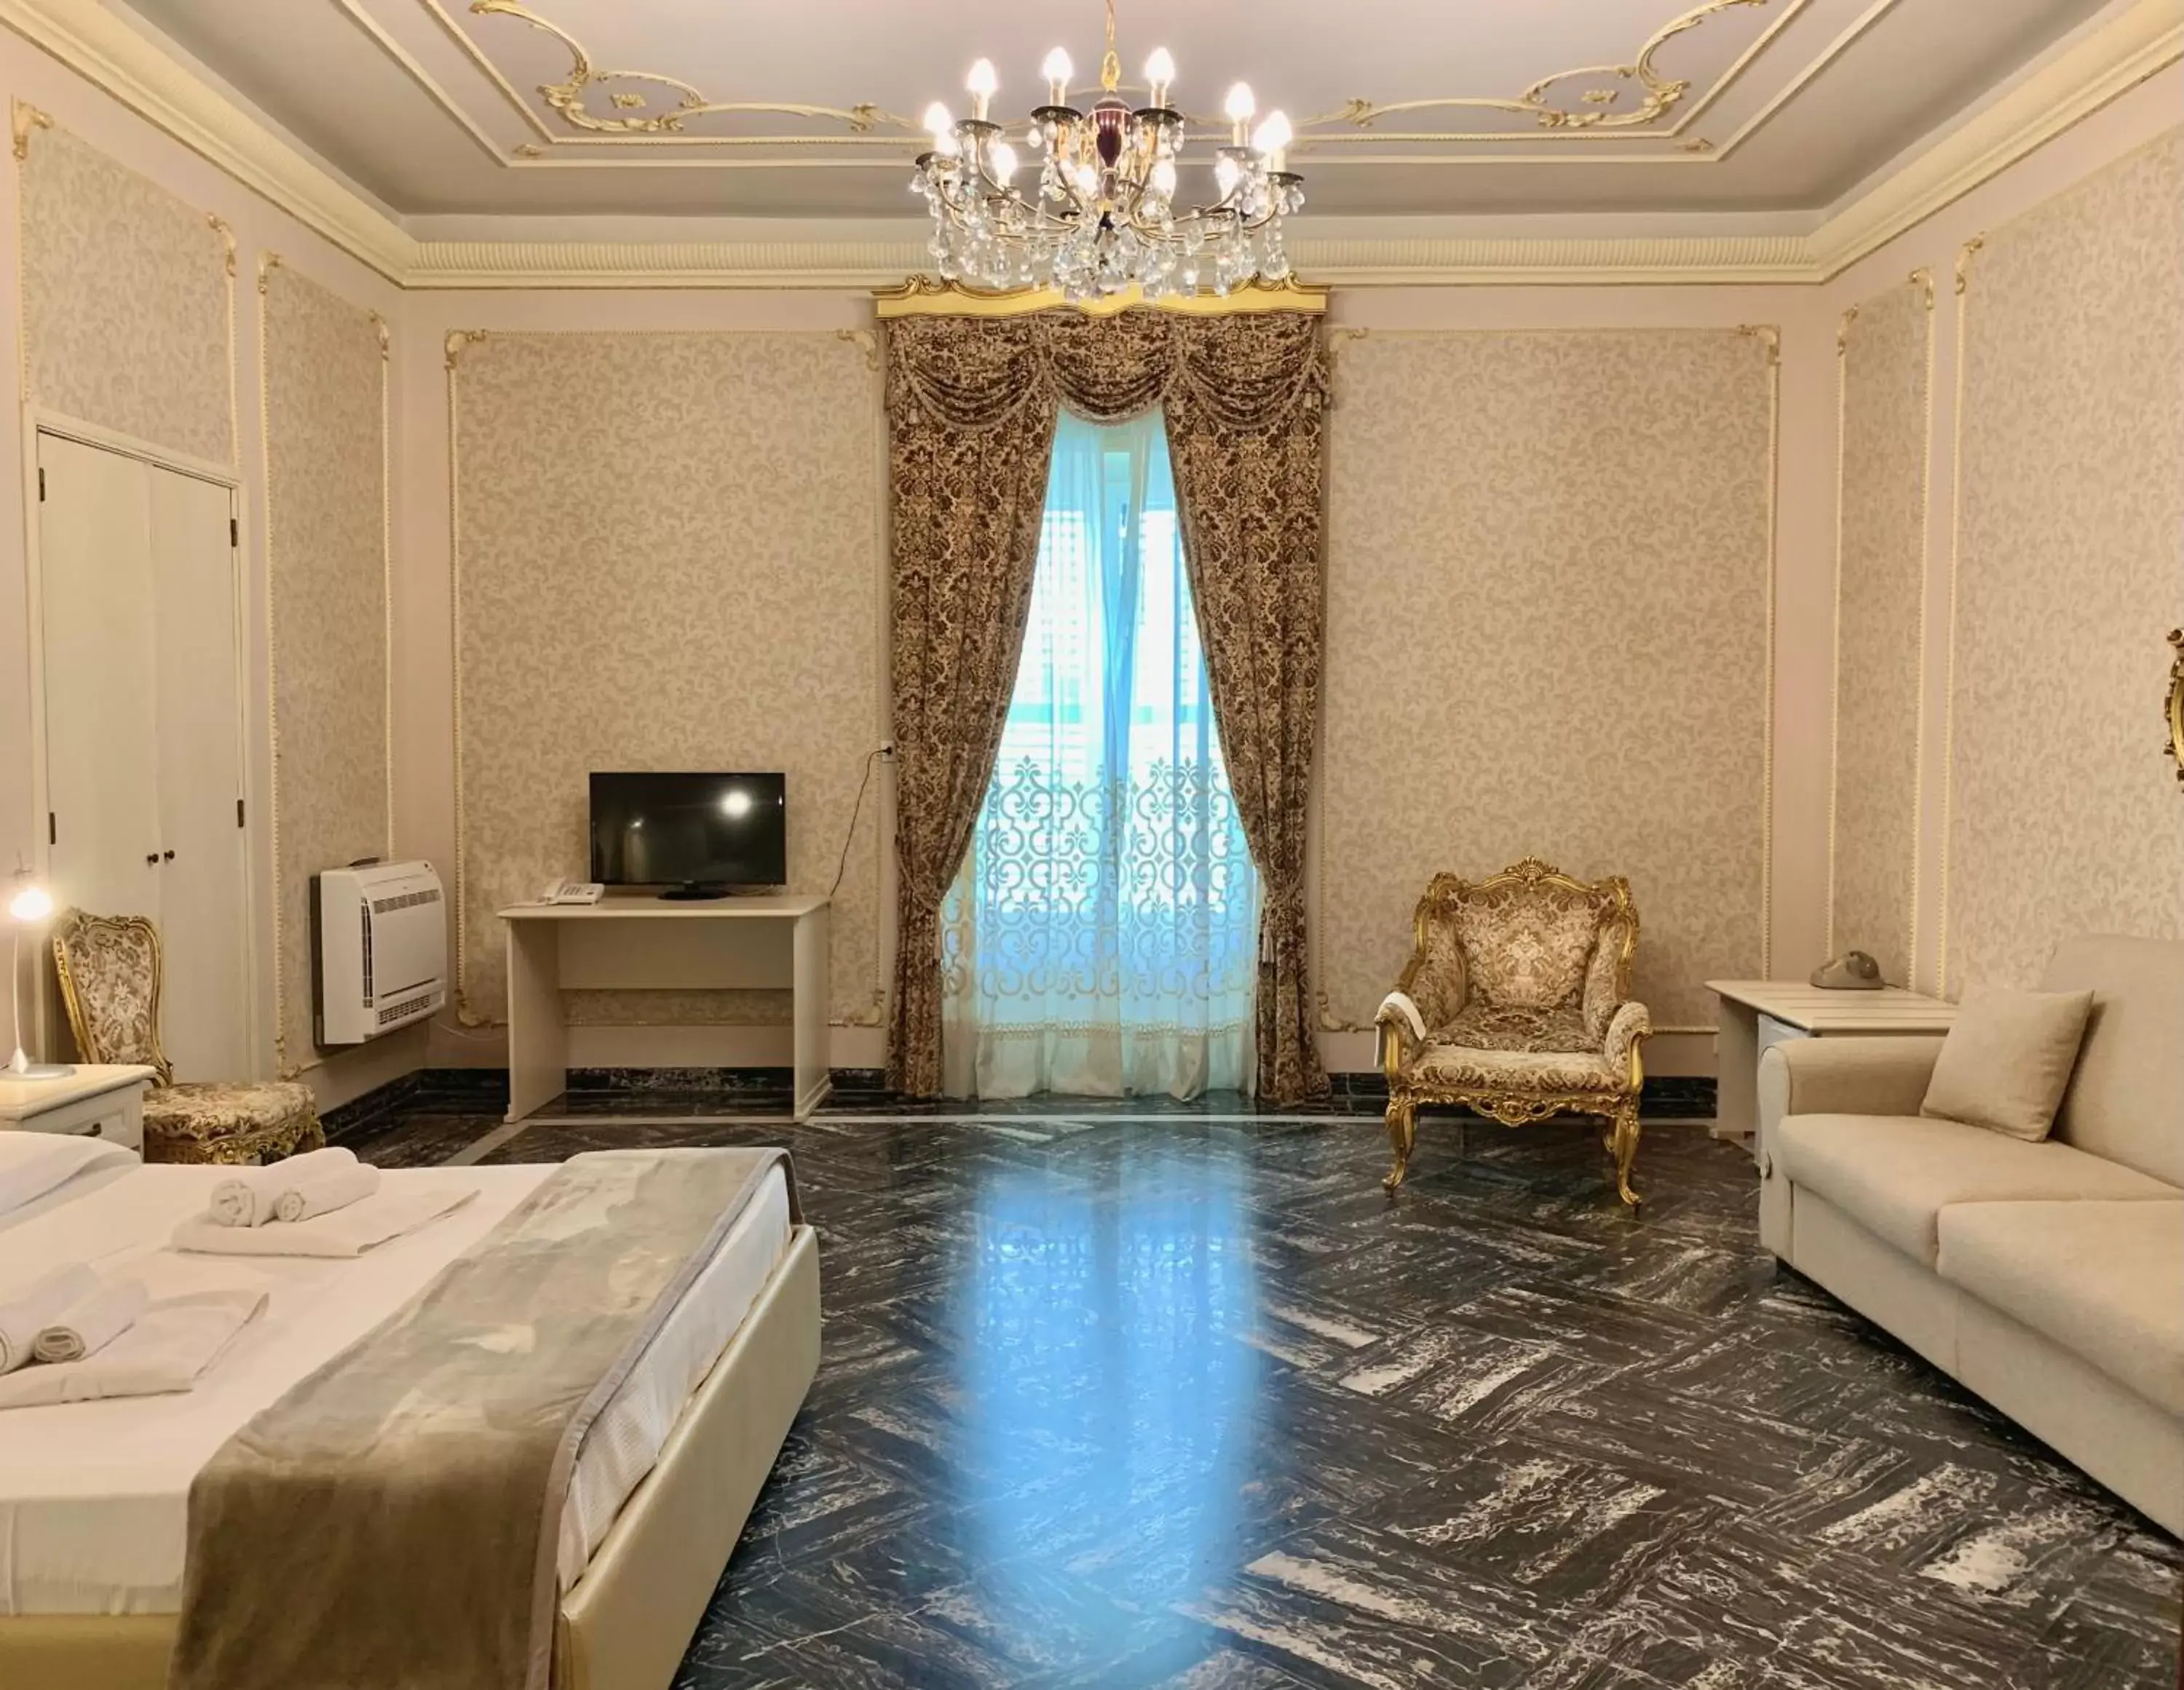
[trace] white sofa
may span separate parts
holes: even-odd
[[[2041,1143],[1919,1115],[1940,1037],[1809,1039],[1771,1048],[1760,1063],[1761,1237],[1764,1246],[2009,1415],[2172,1532],[2184,1534],[2184,943],[2097,936],[2065,942],[2052,959],[2041,989],[2095,992],[2092,1019],[2052,1137]]]

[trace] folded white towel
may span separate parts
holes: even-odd
[[[152,1304],[130,1328],[98,1353],[79,1361],[35,1367],[0,1380],[0,1409],[187,1391],[266,1304],[266,1293],[255,1290],[226,1290],[182,1296]]]
[[[215,1224],[204,1215],[193,1216],[177,1226],[171,1241],[176,1249],[198,1254],[353,1258],[413,1231],[472,1200],[476,1190],[450,1186],[398,1190],[387,1187],[348,1206],[296,1223],[253,1228],[233,1228]]]
[[[294,1224],[349,1206],[372,1195],[379,1187],[381,1176],[378,1168],[356,1161],[351,1153],[341,1152],[348,1161],[305,1168],[290,1178],[275,1202],[275,1216],[278,1222]],[[309,1162],[310,1157],[297,1159],[298,1162]]]
[[[0,1304],[0,1376],[31,1363],[37,1338],[46,1326],[98,1289],[98,1277],[86,1264],[75,1263],[59,1268]]]
[[[216,1224],[237,1227],[260,1226],[274,1221],[283,1194],[304,1188],[329,1170],[354,1168],[359,1165],[352,1150],[332,1147],[288,1158],[265,1167],[242,1169],[214,1186],[209,1201],[209,1216]]]
[[[72,1363],[98,1353],[130,1328],[144,1311],[151,1298],[142,1281],[130,1280],[104,1285],[47,1323],[39,1332],[33,1348],[37,1362],[53,1364]]]
[[[251,1227],[267,1224],[274,1219],[274,1209],[280,1191],[271,1168],[246,1168],[220,1181],[213,1187],[209,1204],[209,1216],[214,1224],[231,1227]]]

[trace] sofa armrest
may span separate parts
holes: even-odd
[[[1603,1044],[1604,1055],[1611,1069],[1618,1072],[1633,1074],[1637,1049],[1641,1041],[1652,1034],[1649,1012],[1644,1004],[1634,999],[1623,1002],[1616,1008],[1607,1025]]]
[[[1407,1053],[1423,1047],[1429,1037],[1427,1026],[1418,1007],[1407,992],[1400,990],[1387,994],[1376,1012],[1375,1023],[1379,1030],[1382,1064],[1384,1074],[1390,1082],[1396,1077]]]
[[[1915,1115],[1919,1111],[1943,1039],[1937,1036],[1848,1036],[1790,1041],[1770,1048],[1758,1068],[1759,1117],[1764,1122],[1791,1115],[1839,1114],[1871,1115]]]

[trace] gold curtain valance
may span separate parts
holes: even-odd
[[[1284,312],[1318,314],[1326,312],[1332,291],[1287,278],[1279,282],[1251,281],[1226,293],[1173,293],[1149,301],[1135,285],[1113,296],[1072,303],[1058,290],[1027,288],[998,291],[977,289],[924,275],[913,275],[900,285],[874,291],[876,314],[883,320],[913,316],[942,315],[992,319],[1018,317],[1045,310],[1068,309],[1089,317],[1108,317],[1132,309],[1150,309],[1173,314],[1206,317]]]
[[[1301,411],[1319,409],[1325,401],[1327,374],[1320,320],[1316,314],[1287,312],[1204,318],[1136,308],[1104,319],[1059,309],[1007,319],[931,316],[895,319],[885,325],[889,411],[897,425],[921,413],[952,431],[972,433],[1005,425],[1027,406],[1062,406],[1094,422],[1117,422],[1178,397],[1227,430],[1253,433],[1284,425]]]

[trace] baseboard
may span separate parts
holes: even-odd
[[[1713,1076],[1662,1076],[1647,1077],[1644,1082],[1641,1101],[1641,1115],[1656,1118],[1711,1119],[1716,1114],[1717,1081]],[[1384,1075],[1377,1070],[1329,1073],[1334,1096],[1346,1102],[1384,1104],[1388,1092]]]

